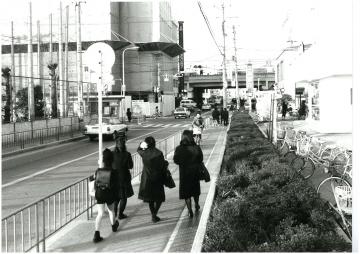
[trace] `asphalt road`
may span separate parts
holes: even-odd
[[[87,176],[94,172],[97,167],[98,153],[98,142],[87,139],[60,145],[5,158],[2,162],[2,218],[20,208],[45,196],[55,192],[63,187]],[[141,126],[131,125],[129,129],[127,146],[130,153],[134,153],[139,143],[147,136],[152,135],[156,140],[160,140],[186,128],[190,125],[192,118],[186,119],[176,119],[168,117],[149,120]],[[104,140],[103,147],[112,148],[115,142],[111,140]]]

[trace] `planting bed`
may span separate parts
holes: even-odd
[[[305,180],[291,170],[288,165],[280,161],[277,152],[271,143],[264,138],[248,114],[244,112],[235,112],[232,117],[231,125],[228,132],[227,143],[220,175],[217,184],[217,191],[208,224],[202,251],[209,252],[240,252],[244,251],[259,252],[308,252],[351,251],[351,245],[342,238],[336,231],[327,207],[317,194],[313,187],[308,184]]]

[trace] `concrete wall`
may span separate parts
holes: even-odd
[[[320,123],[319,128],[324,132],[343,133],[352,132],[352,107],[351,98],[352,78],[349,74],[345,76],[334,76],[320,80],[319,83],[319,95],[320,117]]]
[[[31,122],[19,122],[6,124],[2,124],[2,135],[10,134],[27,131],[42,129],[49,128],[53,127],[66,126],[72,125],[74,129],[78,128],[79,124],[79,119],[76,117],[69,117],[67,118],[55,119],[39,120]]]
[[[175,100],[174,96],[170,95],[163,95],[162,98],[162,102],[160,110],[162,112],[163,116],[167,116],[172,115],[172,114],[175,109]]]

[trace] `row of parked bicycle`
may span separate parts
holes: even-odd
[[[313,176],[316,170],[323,170],[328,176],[317,185],[317,192],[323,200],[327,201],[329,205],[338,215],[340,225],[351,240],[352,203],[352,151],[335,145],[331,145],[326,141],[316,137],[309,136],[303,131],[296,131],[291,126],[277,131],[278,137],[276,146],[285,161],[289,163],[290,167],[296,172],[300,173],[306,180]]]

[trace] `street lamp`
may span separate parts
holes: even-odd
[[[125,82],[125,67],[124,62],[125,52],[128,50],[135,50],[140,48],[137,46],[134,47],[126,48],[122,53],[122,77],[123,75],[122,82],[123,80],[122,89],[122,95],[125,96],[125,91],[126,87]]]

